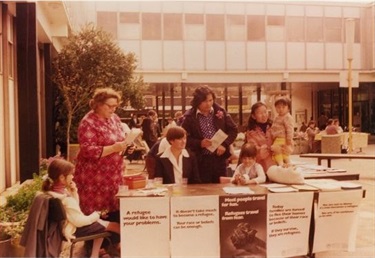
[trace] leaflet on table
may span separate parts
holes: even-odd
[[[288,186],[286,187],[281,187],[271,188],[267,189],[271,192],[278,193],[295,192],[298,192],[298,189]]]
[[[296,171],[298,171],[304,174],[313,174],[330,173],[338,173],[343,172],[341,173],[348,172],[344,169],[329,168],[324,166],[318,165],[314,165],[308,164],[306,165],[300,165],[296,166]]]
[[[337,180],[333,179],[305,179],[305,184],[310,185],[322,191],[336,191],[341,190],[341,186]]]
[[[128,133],[125,140],[125,143],[129,145],[133,143],[136,138],[142,133],[142,130],[139,128],[132,128],[130,132],[129,131],[129,135]]]
[[[350,252],[354,252],[355,248],[359,211],[359,207],[363,194],[362,190],[350,190],[352,191],[330,192],[325,192],[319,193],[319,197],[315,211],[315,225],[314,234],[313,253],[328,251],[336,251],[338,250]]]
[[[228,194],[254,194],[254,190],[253,192],[249,187],[233,186],[235,187],[223,187],[224,192]]]
[[[219,129],[211,139],[212,143],[212,145],[206,148],[210,151],[213,152],[225,141],[225,140],[228,136],[227,134],[220,129]]]

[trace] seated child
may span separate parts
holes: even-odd
[[[241,147],[241,151],[239,157],[239,161],[240,163],[236,169],[231,179],[231,183],[242,185],[263,183],[266,181],[266,177],[263,168],[260,164],[256,163],[257,150],[255,145],[251,143],[246,143]]]
[[[105,231],[111,231],[120,234],[120,227],[119,223],[106,221],[99,218],[106,215],[102,212],[96,211],[89,215],[85,215],[81,210],[79,204],[79,197],[76,185],[73,180],[74,166],[73,164],[63,159],[54,159],[48,167],[48,177],[43,181],[42,190],[52,196],[61,200],[65,210],[67,218],[63,227],[63,233],[65,238],[69,241],[77,236],[81,237],[90,234],[101,233]],[[94,240],[93,249],[92,247],[91,257],[99,257],[99,252],[103,239],[103,238]]]

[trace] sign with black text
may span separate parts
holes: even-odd
[[[120,200],[121,248],[121,257],[170,257],[170,248],[169,244],[170,236],[170,217],[169,198],[161,197],[146,198],[142,197],[134,197],[130,198],[121,198]]]

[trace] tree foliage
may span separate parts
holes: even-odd
[[[111,87],[118,91],[122,92],[123,100],[122,105],[126,105],[130,104],[134,109],[141,109],[144,105],[143,93],[145,89],[145,85],[141,77],[135,77],[133,74],[136,67],[136,59],[134,53],[125,53],[112,38],[110,34],[100,29],[95,28],[94,24],[87,24],[77,33],[72,33],[68,38],[67,43],[53,61],[53,74],[52,79],[58,87],[60,94],[56,101],[56,119],[60,125],[59,132],[56,133],[61,140],[66,134],[66,142],[77,142],[77,130],[79,122],[89,109],[89,101],[92,96],[95,89],[102,87]]]

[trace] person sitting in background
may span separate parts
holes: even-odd
[[[307,126],[304,121],[303,123],[302,121],[302,124],[299,130],[299,131],[304,133],[305,131],[306,133]]]
[[[336,126],[337,132],[338,133],[343,133],[343,129],[340,125],[339,119],[335,118],[337,119],[332,120],[334,121],[334,125]]]
[[[165,136],[169,128],[176,126],[177,126],[177,124],[172,117],[168,117],[167,119],[168,123],[165,127],[162,132],[162,136]]]
[[[311,153],[316,153],[320,149],[318,145],[319,143],[320,142],[315,140],[316,133],[317,135],[320,131],[318,127],[316,127],[316,122],[313,120],[311,120],[308,124],[306,131],[308,142],[309,148],[308,152]]]
[[[149,148],[153,148],[151,147],[157,142],[158,138],[158,129],[156,123],[158,122],[156,122],[158,118],[157,114],[154,110],[150,110],[148,111],[148,115],[144,120],[143,118],[142,124],[143,138],[146,142]]]
[[[183,117],[184,119],[182,111],[177,111],[174,116],[174,120],[178,126],[182,126],[181,125],[183,121]]]
[[[240,163],[236,169],[231,179],[231,183],[240,185],[255,184],[263,183],[266,181],[266,177],[263,168],[260,164],[256,163],[257,150],[255,145],[251,143],[246,143],[241,147],[241,151],[239,157],[239,161]]]
[[[163,183],[166,184],[181,184],[183,178],[188,178],[188,184],[200,183],[200,181],[197,159],[193,153],[185,149],[187,139],[186,132],[183,128],[179,127],[172,127],[167,130],[166,138],[170,145],[170,146],[165,149],[163,153],[159,154],[156,159],[155,177],[163,177]]]
[[[144,133],[140,133],[135,139],[133,142],[133,147],[130,153],[125,153],[126,158],[131,162],[134,160],[144,160],[144,156],[148,153],[150,149],[147,144],[142,138],[142,134]]]
[[[140,126],[140,120],[138,119],[137,114],[132,114],[128,124],[129,125],[130,129],[135,128],[141,127]]]
[[[327,135],[331,135],[338,134],[338,130],[336,125],[334,124],[334,120],[332,119],[328,119],[327,125],[325,129],[325,131]]]

